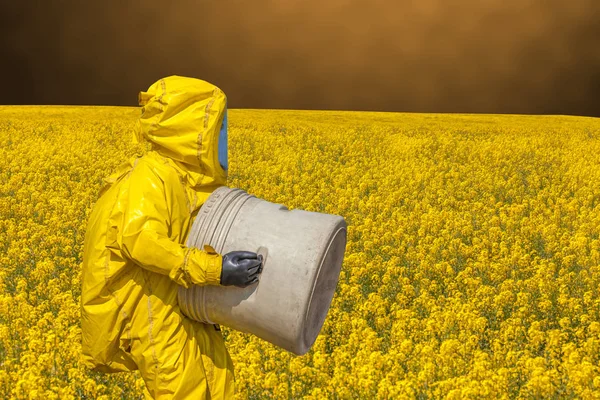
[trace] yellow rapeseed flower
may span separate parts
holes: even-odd
[[[222,327],[236,370],[236,398],[378,399],[409,398],[479,399],[540,398],[600,398],[600,292],[600,119],[550,116],[455,115],[256,110],[230,110],[230,187],[238,187],[269,201],[300,209],[343,215],[349,225],[347,250],[336,294],[319,338],[309,353],[299,358],[253,336]],[[139,108],[102,107],[0,106],[0,399],[142,398],[144,383],[139,373],[107,375],[89,372],[80,365],[79,291],[83,239],[88,218],[104,178],[130,156],[144,152],[130,141],[139,113]]]

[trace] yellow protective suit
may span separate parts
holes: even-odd
[[[220,89],[204,81],[176,76],[159,80],[139,96],[142,113],[135,139],[146,143],[148,152],[140,157],[133,157],[107,178],[89,218],[84,245],[81,304],[82,362],[88,367],[98,371],[114,372],[139,370],[146,384],[145,398],[166,399],[221,399],[234,397],[233,366],[218,326],[198,323],[182,315],[177,299],[178,285],[219,285],[223,257],[209,246],[199,249],[185,247],[187,236],[199,208],[216,188],[226,184],[227,173],[218,162],[218,135],[226,107],[226,97]]]

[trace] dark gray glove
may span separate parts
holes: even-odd
[[[246,287],[258,281],[259,274],[262,272],[262,266],[263,256],[253,252],[245,251],[233,251],[224,255],[222,259],[222,269],[220,283],[221,285],[226,286],[234,285],[238,287]]]

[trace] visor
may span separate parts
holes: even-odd
[[[227,138],[228,134],[227,123],[227,106],[224,111],[224,115],[219,135],[218,142],[218,156],[219,162],[223,170],[227,171],[228,167],[228,148],[227,143],[228,139]]]

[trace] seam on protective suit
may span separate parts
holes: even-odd
[[[165,95],[166,91],[166,84],[164,79],[162,79],[160,80],[161,84],[162,92],[159,98],[159,102],[163,103],[162,102],[163,96]]]
[[[204,128],[207,129],[208,127],[209,115],[211,107],[214,102],[217,91],[215,90],[213,90],[213,98],[212,96],[208,103],[205,110],[205,115]]]
[[[191,246],[190,248],[187,249],[185,254],[184,259],[182,266],[183,274],[187,282],[188,286],[188,287],[192,285],[193,284],[190,278],[189,272],[187,268],[187,266],[188,258],[192,250]]]
[[[186,202],[187,209],[190,210],[191,206],[187,189],[186,185],[184,181],[184,177],[181,175],[177,175],[179,176],[180,184],[181,184],[185,194]]]
[[[208,129],[209,116],[211,108],[215,100],[217,92],[217,88],[213,90],[213,95],[209,101],[205,109],[204,130]],[[202,138],[203,132],[200,132],[198,136],[198,149],[197,156],[199,161],[199,165],[202,166],[201,154],[202,148]]]
[[[164,109],[162,101],[163,97],[166,93],[166,84],[163,78],[160,80],[162,92],[158,99],[158,107],[162,113]],[[152,124],[150,128],[155,130],[158,126],[158,120]],[[151,149],[155,149],[155,143],[149,140]]]
[[[156,387],[160,387],[159,381],[160,377],[159,368],[159,363],[158,358],[156,352],[156,347],[154,339],[152,332],[154,324],[153,325],[152,304],[151,300],[152,292],[152,286],[146,278],[146,273],[144,270],[144,279],[149,292],[147,301],[148,313],[148,330],[150,343],[152,350],[152,355],[154,363]]]

